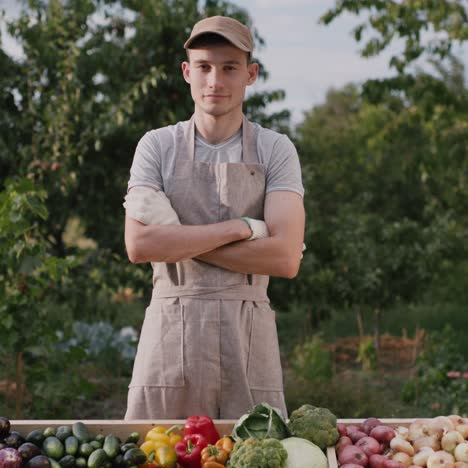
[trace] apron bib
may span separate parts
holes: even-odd
[[[268,276],[236,273],[193,259],[174,263],[153,263],[153,296],[145,315],[129,390],[126,419],[183,419],[192,414],[205,414],[217,419],[236,419],[257,403],[266,402],[279,408],[286,417],[280,357],[274,311],[270,308],[267,294]],[[194,161],[195,125],[193,116],[185,127],[179,125],[174,144],[176,158],[172,174],[164,182],[165,191],[183,226],[210,224],[245,216],[262,220],[265,194],[265,167],[257,161],[255,128],[244,116],[242,131],[242,161],[238,163],[210,163]]]

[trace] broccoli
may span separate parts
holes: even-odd
[[[286,451],[279,440],[272,438],[257,439],[255,438],[249,438],[244,441],[240,440],[236,442],[230,456],[228,467],[233,468],[281,468],[286,460],[288,455]]]
[[[326,408],[315,407],[309,404],[305,404],[291,413],[288,427],[295,437],[301,437],[310,441],[323,449],[329,446],[333,446],[339,439],[339,433],[336,426],[336,417],[331,411]]]

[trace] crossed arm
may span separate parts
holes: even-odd
[[[299,270],[303,242],[305,218],[302,197],[294,192],[284,191],[274,191],[265,196],[264,217],[270,233],[270,238],[246,241],[252,232],[244,221],[235,219],[214,224],[197,226],[171,225],[146,225],[130,217],[126,217],[125,232],[125,242],[130,260],[134,263],[149,262],[162,262],[171,263],[192,258],[235,272],[294,278]]]

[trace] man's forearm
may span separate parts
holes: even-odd
[[[300,265],[301,252],[294,252],[293,249],[285,247],[284,242],[275,237],[270,237],[265,239],[260,239],[253,241],[242,241],[223,246],[198,256],[197,259],[201,260],[207,263],[232,271],[240,273],[265,275],[292,278],[296,276]]]
[[[144,225],[128,217],[126,221],[125,239],[128,255],[132,263],[155,262],[172,263],[192,258],[225,245],[248,238],[251,234],[250,229],[244,221],[236,219],[215,224],[195,226],[169,225]]]

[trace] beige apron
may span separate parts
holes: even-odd
[[[217,419],[237,419],[258,402],[266,402],[280,409],[286,418],[281,365],[274,311],[270,308],[267,294],[268,276],[239,274],[196,260],[188,260],[175,263],[153,263],[153,293],[151,302],[146,311],[129,389],[126,419],[183,419],[194,414],[205,414]],[[164,189],[183,225],[199,225],[215,223],[244,216],[262,220],[265,194],[265,167],[258,163],[255,128],[244,116],[242,132],[242,163],[207,163],[194,161],[194,117],[177,134],[174,144],[177,157],[173,172],[164,182]]]

